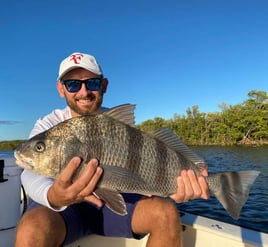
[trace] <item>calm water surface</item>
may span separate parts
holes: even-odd
[[[215,219],[218,219],[230,223],[243,226],[264,232],[268,232],[268,146],[258,147],[204,147],[190,147],[196,152],[205,159],[209,166],[209,172],[240,170],[259,170],[261,173],[257,178],[250,191],[248,200],[242,210],[239,220],[233,220],[228,214],[215,197],[212,196],[210,200],[207,201],[203,200],[194,200],[187,203],[178,205],[178,208],[186,211]]]
[[[193,146],[192,149],[205,159],[209,166],[209,172],[237,170],[249,170],[253,169],[262,172],[256,180],[251,189],[248,200],[242,210],[239,220],[233,220],[222,207],[215,197],[211,196],[211,199],[207,200],[194,200],[184,204],[179,204],[177,208],[196,214],[216,219],[230,223],[262,231],[263,232],[268,232],[268,146],[258,147],[206,147],[208,146],[200,147]],[[13,152],[0,152],[0,158],[4,155],[13,155]]]

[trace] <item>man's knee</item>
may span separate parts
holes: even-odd
[[[178,212],[176,207],[174,203],[168,200],[166,200],[162,198],[155,198],[155,204],[153,208],[152,209],[152,213],[155,219],[155,222],[159,222],[161,224],[171,224],[172,222],[176,224],[179,220]]]
[[[32,239],[41,240],[45,242],[47,238],[51,238],[51,241],[60,242],[64,240],[66,230],[64,221],[61,216],[57,213],[47,208],[43,207],[39,207],[30,210],[25,213],[22,217],[17,227],[16,236],[16,242],[22,241],[22,238],[26,242]]]
[[[39,221],[39,226],[43,224],[40,224],[41,221],[40,216],[42,216],[42,214],[40,214],[36,213],[40,210],[33,209],[31,210],[26,212],[22,217],[19,222],[17,229],[17,233],[20,232],[21,229],[25,230],[27,233],[31,233],[31,229],[36,230],[38,223]]]
[[[19,223],[19,226],[30,227],[35,228],[37,225],[39,229],[40,228],[55,224],[59,219],[58,213],[54,212],[47,208],[43,207],[37,207],[26,212],[22,217]]]
[[[134,232],[139,233],[151,233],[155,231],[162,231],[164,227],[165,229],[172,228],[176,230],[179,228],[180,223],[177,209],[174,203],[168,200],[162,198],[156,197],[146,198],[141,200],[137,205],[132,218],[132,227]]]

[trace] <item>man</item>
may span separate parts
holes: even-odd
[[[61,246],[72,242],[86,235],[94,233],[107,236],[135,238],[139,239],[150,233],[147,246],[159,247],[164,246],[181,246],[180,222],[176,207],[172,201],[157,197],[145,198],[139,195],[131,194],[124,194],[128,212],[127,216],[119,216],[107,208],[94,194],[94,189],[102,173],[102,169],[98,165],[98,161],[94,159],[90,160],[85,170],[74,183],[72,179],[81,161],[79,157],[74,157],[56,180],[43,177],[25,170],[22,174],[22,183],[32,200],[27,211],[23,216],[18,225],[16,236],[15,246],[39,246]],[[90,113],[98,113],[106,110],[102,106],[103,97],[108,85],[108,81],[103,75],[101,68],[93,56],[81,53],[73,53],[61,62],[60,66],[57,87],[60,96],[66,100],[68,106],[62,110],[57,110],[37,121],[30,135],[31,137],[69,118]],[[170,197],[177,202],[183,202],[200,197],[205,199],[209,197],[208,187],[203,176],[197,178],[192,170],[183,171],[177,180],[178,186],[178,192]],[[202,175],[207,176],[207,170],[203,169]]]

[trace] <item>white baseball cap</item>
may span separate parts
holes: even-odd
[[[87,70],[93,73],[99,75],[103,75],[102,70],[100,66],[94,56],[87,54],[85,54],[80,52],[77,52],[73,53],[62,61],[60,65],[58,77],[57,79],[59,80],[68,72],[76,68],[82,68]]]

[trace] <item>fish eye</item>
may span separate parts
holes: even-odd
[[[45,150],[45,144],[42,142],[37,142],[34,148],[35,148],[35,151],[40,152],[46,151]]]

